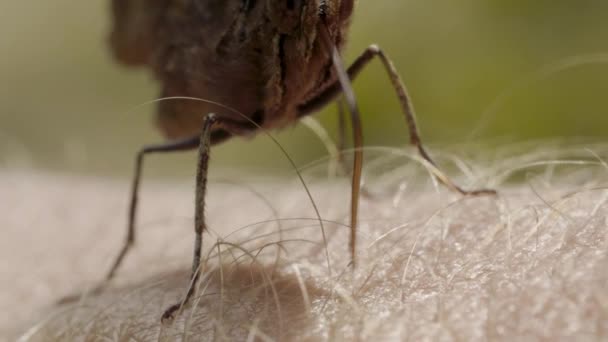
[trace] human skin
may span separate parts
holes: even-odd
[[[34,341],[106,338],[110,340],[204,340],[244,340],[255,337],[261,340],[604,340],[608,337],[608,234],[606,220],[608,193],[602,186],[608,179],[606,169],[597,159],[577,159],[581,165],[550,167],[546,155],[502,158],[491,169],[476,164],[467,180],[474,183],[484,179],[500,191],[497,197],[466,198],[432,186],[417,163],[386,169],[375,179],[372,163],[368,163],[368,187],[375,190],[373,198],[362,199],[359,264],[353,272],[348,267],[348,230],[343,224],[348,216],[348,179],[322,177],[324,165],[303,172],[324,223],[331,268],[328,272],[320,224],[300,183],[294,180],[270,182],[257,180],[240,181],[211,178],[208,213],[212,231],[204,236],[206,266],[202,271],[198,295],[173,324],[162,326],[159,318],[167,304],[178,300],[185,290],[192,234],[192,184],[144,179],[137,245],[114,282],[100,294],[91,294],[80,302],[63,306],[54,304],[59,297],[96,285],[123,239],[127,182],[18,170],[0,170],[0,187],[10,195],[0,197],[3,212],[0,257],[4,264],[0,277],[0,304],[5,318],[0,327],[7,337],[25,336]],[[521,167],[529,175],[517,183],[507,183],[500,177]],[[410,174],[409,181],[397,174]]]

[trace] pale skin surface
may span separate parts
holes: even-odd
[[[97,283],[101,272],[107,268],[124,233],[126,182],[23,171],[0,170],[0,188],[11,196],[0,196],[2,228],[0,258],[4,263],[0,278],[1,331],[10,340],[29,329],[31,341],[78,339],[169,341],[189,336],[190,340],[233,339],[287,340],[297,337],[303,340],[521,340],[605,340],[608,336],[608,236],[606,220],[608,171],[590,152],[581,148],[547,148],[561,153],[505,156],[497,151],[496,161],[471,164],[467,173],[453,172],[465,185],[489,185],[501,191],[498,197],[467,198],[432,186],[422,166],[370,149],[366,165],[367,185],[379,195],[373,200],[361,200],[360,257],[356,273],[348,271],[348,228],[326,222],[332,270],[329,277],[318,221],[300,184],[294,180],[276,183],[245,181],[230,185],[212,176],[209,183],[210,201],[206,212],[210,229],[202,257],[209,260],[202,274],[198,295],[172,326],[161,327],[158,318],[165,308],[185,293],[189,270],[193,189],[189,182],[176,184],[144,179],[138,243],[110,288],[77,304],[58,307],[53,304],[59,297]],[[325,178],[326,162],[303,173],[325,221],[348,222],[348,180]],[[560,154],[587,161],[570,167],[528,166],[520,184],[505,185],[503,176],[514,168],[560,158]],[[221,258],[209,252],[220,236],[223,242]],[[593,146],[593,151],[606,156],[607,146]],[[239,233],[228,235],[246,225],[267,220],[271,221],[242,229]],[[283,241],[284,251],[277,257],[276,241]],[[281,218],[282,235],[277,234],[277,217]],[[258,255],[255,264],[244,252]],[[438,161],[445,164],[447,159],[437,151]],[[266,243],[270,246],[257,254]]]

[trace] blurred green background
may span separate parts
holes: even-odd
[[[491,140],[514,141],[551,137],[608,137],[608,1],[572,0],[360,0],[356,11],[345,60],[350,61],[370,43],[378,43],[393,59],[412,95],[424,139],[434,147],[470,141],[482,146]],[[109,26],[108,0],[3,1],[0,5],[0,161],[4,167],[20,166],[117,176],[130,175],[134,153],[141,144],[161,140],[152,123],[154,105],[148,105],[132,111],[133,107],[156,97],[158,86],[144,69],[132,70],[115,64],[108,53],[105,41]],[[354,84],[362,111],[367,145],[401,146],[407,143],[406,127],[390,83],[379,63],[375,62]],[[264,135],[252,140],[236,139],[213,150],[213,168],[249,171],[253,169],[289,170],[285,159]],[[300,166],[327,154],[322,144],[308,129],[298,126],[275,134]],[[194,155],[154,158],[148,172],[158,175],[192,174]],[[336,134],[335,106],[316,115],[335,138]]]

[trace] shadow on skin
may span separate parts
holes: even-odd
[[[251,334],[269,336],[275,339],[287,339],[311,324],[310,302],[329,296],[328,292],[316,286],[310,281],[299,279],[295,272],[290,274],[278,273],[273,265],[262,267],[243,260],[239,265],[225,265],[222,270],[215,268],[203,272],[197,294],[172,324],[161,325],[160,318],[164,310],[183,296],[186,290],[183,286],[190,273],[182,270],[174,271],[118,288],[107,288],[99,294],[89,295],[75,303],[61,306],[59,311],[43,327],[40,335],[51,337],[58,340],[93,337],[105,331],[114,331],[116,339],[129,338],[172,340],[178,336],[209,340],[217,339],[244,340]]]

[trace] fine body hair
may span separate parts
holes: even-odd
[[[95,286],[110,265],[123,240],[128,183],[121,181],[16,170],[0,170],[0,187],[7,196],[1,196],[2,247],[0,253],[5,266],[0,274],[3,335],[23,341],[86,341],[263,340],[342,341],[427,340],[606,340],[608,336],[608,167],[600,156],[607,155],[606,145],[575,146],[538,144],[499,150],[472,161],[435,151],[439,161],[466,188],[491,187],[499,191],[497,196],[461,197],[434,183],[415,155],[398,149],[366,148],[364,195],[361,202],[357,265],[353,270],[348,250],[349,180],[347,175],[327,176],[328,161],[319,161],[300,170],[318,209],[318,214],[299,179],[259,180],[234,177],[211,177],[206,212],[210,228],[204,237],[203,267],[194,299],[171,325],[163,326],[159,319],[166,307],[185,295],[192,246],[193,184],[144,179],[135,246],[115,280],[100,293],[86,295],[78,302],[61,306],[54,304],[57,299]]]

